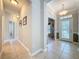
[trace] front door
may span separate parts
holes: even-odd
[[[68,17],[60,19],[60,39],[63,40],[68,41],[72,41],[72,34],[73,36],[72,31],[72,18],[71,17]]]

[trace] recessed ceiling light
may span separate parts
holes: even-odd
[[[18,4],[17,0],[11,0],[11,3],[17,5]]]

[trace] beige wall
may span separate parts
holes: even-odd
[[[5,13],[2,21],[3,25],[2,24],[3,30],[3,44],[5,41],[6,40],[8,39],[8,22],[10,17],[9,16],[7,13]]]
[[[4,1],[0,0],[0,52],[1,54],[2,46],[2,20],[3,8],[3,2]],[[1,57],[0,56],[0,58],[1,58]]]
[[[73,15],[72,13],[73,19],[73,33],[77,33],[78,35],[78,13],[74,13]]]
[[[79,36],[79,10],[78,12],[78,36]],[[78,37],[78,41],[79,41],[79,37]]]
[[[0,14],[0,53],[2,49],[2,18]]]
[[[22,28],[20,25],[19,30],[20,30],[19,34],[20,34],[19,38],[20,40],[25,46],[26,47],[31,51],[32,45],[32,33],[31,29],[32,31],[31,23],[32,25],[31,14],[31,4],[27,2],[22,6],[20,14],[20,20],[24,19],[22,18],[26,16],[27,16],[27,25],[22,26]]]

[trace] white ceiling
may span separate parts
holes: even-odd
[[[16,5],[15,5],[11,3],[11,0],[3,0],[4,6],[4,8],[5,12],[12,13],[19,13],[21,9],[22,6],[26,1],[31,2],[31,0],[17,0],[19,3]]]
[[[63,8],[62,4],[64,4],[64,9],[66,9],[70,11],[71,10],[78,10],[79,8],[79,0],[54,0],[50,1],[47,5],[49,9],[50,9],[55,13],[57,13],[63,10]]]
[[[64,8],[70,10],[78,10],[79,8],[79,0],[45,0],[48,4],[47,3],[48,7],[53,11],[51,12],[57,13],[63,9],[62,4],[64,4]],[[21,8],[25,1],[27,1],[31,2],[31,0],[18,0],[19,4],[18,5],[14,5],[9,1],[11,0],[3,0],[4,2],[4,7],[5,11],[12,12],[14,13],[15,12],[16,14],[16,12],[20,12]],[[14,11],[14,12],[13,12],[13,11]]]
[[[3,0],[4,4],[4,10],[8,12],[12,12],[10,11],[14,12],[15,10],[15,13],[20,11],[20,9],[22,5],[21,6],[20,1],[18,5],[16,5],[12,4],[10,0]]]

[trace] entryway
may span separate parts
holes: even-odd
[[[59,32],[60,36],[59,34],[60,38],[60,40],[63,40],[72,42],[73,40],[72,41],[73,37],[72,39],[73,35],[73,32],[72,34],[73,30],[72,25],[73,27],[72,22],[73,24],[72,19],[72,15],[67,15],[69,16],[64,16],[60,17],[60,23],[59,27],[60,31],[59,30],[60,34]]]

